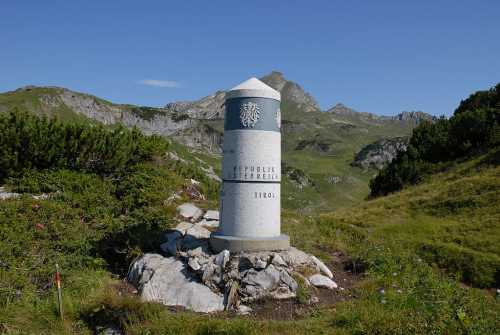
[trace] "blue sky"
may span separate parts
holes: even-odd
[[[114,103],[156,107],[163,107],[169,102],[200,99],[217,91],[229,89],[252,77],[260,78],[272,71],[282,72],[287,79],[297,83],[317,100],[321,109],[326,110],[340,102],[355,110],[383,115],[395,115],[403,111],[419,110],[435,115],[450,116],[461,101],[477,90],[487,90],[500,82],[500,1],[478,0],[443,1],[439,0],[399,1],[294,1],[140,0],[79,0],[51,1],[3,0],[0,5],[0,93],[28,85],[65,87],[71,90],[94,95]]]

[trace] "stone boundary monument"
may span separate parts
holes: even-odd
[[[223,146],[220,206],[220,222],[218,232],[212,234],[210,238],[211,247],[216,253],[226,249],[231,252],[273,250],[285,250],[290,248],[290,237],[280,233],[280,192],[281,170],[281,126],[280,93],[255,78],[251,79],[226,92],[226,113]]]

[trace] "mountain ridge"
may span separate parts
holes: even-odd
[[[319,108],[318,103],[311,95],[303,90],[297,83],[287,80],[283,74],[276,71],[274,71],[258,79],[277,91],[282,95],[282,111],[286,114],[287,108],[304,112],[317,111],[335,115],[355,115],[366,121],[371,120],[394,122],[400,121],[414,123],[417,125],[424,120],[433,122],[437,122],[437,117],[421,111],[414,111],[410,112],[404,111],[395,116],[385,116],[372,113],[360,112],[351,109],[340,103],[329,109],[324,111]],[[163,109],[173,110],[187,114],[191,117],[198,118],[223,118],[226,112],[224,104],[226,91],[220,91],[195,101],[180,101],[167,103]]]
[[[362,200],[369,193],[368,182],[382,165],[392,160],[402,142],[411,135],[412,130],[425,116],[422,112],[402,113],[396,117],[383,117],[368,113],[360,113],[341,104],[326,112],[320,109],[316,100],[297,84],[287,80],[280,72],[272,72],[260,79],[281,93],[282,123],[282,166],[286,167],[282,172],[282,207],[287,208],[300,208],[306,210],[330,210],[350,205]],[[146,135],[157,134],[168,138],[173,142],[170,157],[179,157],[201,168],[200,157],[204,160],[203,169],[213,171],[217,174],[221,164],[222,147],[225,109],[224,102],[226,91],[218,91],[199,100],[170,103],[164,108],[154,108],[115,104],[93,96],[58,87],[45,87],[27,86],[17,90],[0,94],[0,111],[5,113],[14,107],[40,115],[58,116],[63,121],[87,123],[101,122],[111,127],[116,124],[121,124],[129,128],[136,127]],[[355,160],[359,152],[367,153],[363,160]]]

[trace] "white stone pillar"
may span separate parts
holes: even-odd
[[[225,249],[233,252],[290,249],[290,237],[280,233],[280,192],[281,170],[281,128],[280,93],[255,78],[253,78],[226,92],[226,114],[223,145],[220,208],[220,220],[218,232],[212,234],[210,240],[212,249],[217,253]]]

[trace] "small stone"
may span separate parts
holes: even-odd
[[[124,335],[125,333],[115,324],[110,324],[108,328],[105,329],[104,335]]]
[[[197,225],[192,225],[192,227],[186,230],[184,239],[185,241],[189,241],[197,239],[206,239],[210,238],[210,236],[211,232],[207,229]]]
[[[219,227],[219,221],[207,221],[204,219],[199,223],[198,224],[204,227],[217,228]]]
[[[277,266],[284,266],[286,267],[287,265],[285,261],[283,259],[278,253],[274,253],[272,263],[273,264]]]
[[[178,231],[182,233],[182,235],[185,235],[186,231],[194,226],[193,224],[186,222],[181,222],[172,230]]]
[[[276,287],[280,279],[279,273],[271,264],[269,267],[263,270],[258,272],[254,270],[248,270],[248,271],[242,281],[243,288],[242,293],[246,295],[254,295],[270,291]]]
[[[202,214],[202,210],[192,204],[188,203],[184,203],[186,204],[181,205],[176,208],[180,213],[180,215],[187,219],[191,219],[195,221],[199,218],[200,218]]]
[[[230,258],[230,252],[227,250],[223,250],[217,255],[214,263],[222,268],[226,268],[225,267]]]
[[[315,256],[311,255],[311,257],[314,262],[326,276],[331,279],[333,276],[332,272],[327,268],[325,264],[316,258]]]
[[[208,210],[203,217],[204,219],[208,220],[219,221],[219,211],[209,210]]]
[[[188,264],[194,271],[198,271],[201,267],[200,265],[197,257],[194,257],[189,260]]]
[[[238,314],[243,315],[249,315],[252,310],[251,308],[245,305],[239,305],[238,310]]]
[[[205,226],[207,225],[208,221],[204,219],[199,222],[195,223],[196,225]]]
[[[257,259],[255,263],[254,268],[259,270],[264,269],[267,267],[267,262],[264,261],[260,259]]]
[[[215,267],[213,264],[207,263],[200,269],[203,271],[202,280],[204,283],[213,277],[214,271],[215,271]]]
[[[307,302],[309,304],[315,304],[319,303],[319,301],[318,297],[314,296],[310,298]]]
[[[289,285],[288,286],[292,292],[295,292],[298,287],[298,283],[284,270],[280,270],[280,277],[281,281],[287,285]]]
[[[336,283],[329,278],[323,275],[317,274],[315,274],[309,278],[310,281],[314,286],[324,288],[331,289],[336,288],[338,287]]]
[[[237,281],[233,281],[231,285],[229,291],[229,293],[227,301],[226,310],[230,310],[233,306],[238,306],[239,300],[237,299],[238,295],[237,293],[238,283]]]
[[[269,297],[270,297],[277,300],[282,300],[294,298],[296,297],[296,294],[295,293],[290,291],[289,287],[286,284],[285,287],[280,287],[276,290],[272,292],[270,292]]]

